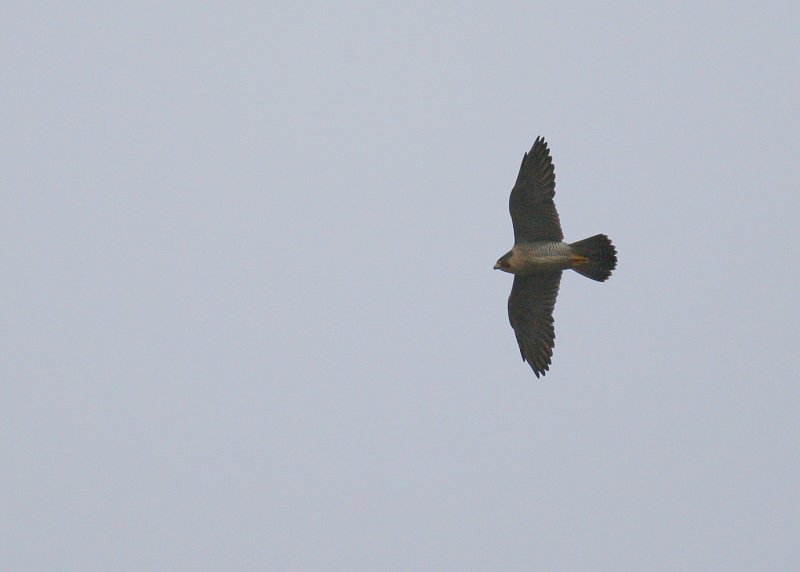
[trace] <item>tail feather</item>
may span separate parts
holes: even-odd
[[[575,271],[591,279],[601,282],[607,280],[616,266],[617,262],[616,250],[607,235],[599,234],[571,244],[574,253],[581,258],[573,267]]]

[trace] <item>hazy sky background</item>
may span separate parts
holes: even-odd
[[[2,152],[0,430],[0,569],[12,571],[339,570],[792,570],[800,560],[798,313],[800,177],[800,7],[789,1],[760,4],[735,2],[589,3],[200,3],[6,2],[0,10]],[[551,373],[539,381],[521,360],[505,311],[512,278],[491,268],[513,242],[506,202],[523,154],[541,133],[550,143],[557,168],[557,206],[568,241],[606,232],[619,248],[619,270],[603,285],[565,273],[556,310],[556,349]]]

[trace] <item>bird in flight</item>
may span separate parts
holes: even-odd
[[[607,235],[599,234],[574,243],[565,243],[558,214],[554,203],[555,187],[554,165],[544,138],[538,137],[529,152],[524,155],[518,176],[510,196],[509,208],[513,226],[515,243],[512,249],[498,260],[493,268],[514,274],[514,281],[508,301],[509,319],[521,352],[523,361],[527,361],[536,376],[545,375],[551,363],[555,338],[553,312],[563,270],[572,269],[586,277],[601,282],[608,279],[617,264],[616,250]]]

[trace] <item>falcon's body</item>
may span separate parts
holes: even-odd
[[[512,255],[505,260],[509,264],[508,268],[500,267],[499,269],[515,274],[526,274],[547,273],[571,268],[573,263],[572,250],[567,243],[551,241],[538,241],[535,242],[516,244],[508,254]]]
[[[529,153],[525,153],[516,183],[511,193],[510,208],[515,237],[514,248],[498,260],[494,268],[516,275],[508,303],[509,318],[517,339],[523,359],[528,362],[537,377],[544,375],[549,368],[554,345],[553,311],[563,269],[572,269],[596,281],[605,281],[616,266],[616,250],[606,235],[597,235],[572,244],[564,242],[558,214],[553,199],[555,192],[554,168],[545,140],[539,136]]]

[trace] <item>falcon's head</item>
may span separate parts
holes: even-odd
[[[513,252],[514,251],[510,251],[504,255],[498,260],[494,266],[494,269],[498,269],[502,270],[506,272],[512,273],[511,266],[511,260]]]

